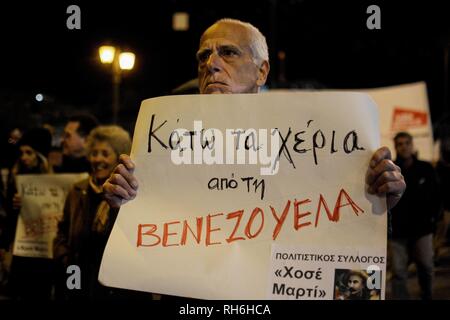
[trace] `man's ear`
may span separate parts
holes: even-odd
[[[258,87],[262,87],[265,83],[270,70],[270,65],[268,61],[263,61],[261,65],[258,70],[258,77],[256,83]]]

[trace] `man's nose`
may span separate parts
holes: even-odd
[[[214,52],[209,55],[209,56],[206,64],[209,71],[212,73],[216,72],[221,71],[221,57],[215,52]]]

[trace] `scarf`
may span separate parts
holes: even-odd
[[[106,201],[102,200],[98,206],[93,222],[92,227],[92,231],[99,233],[105,233],[106,231],[109,220],[109,214],[110,208]],[[89,176],[89,184],[93,191],[97,194],[102,194],[103,190],[102,186],[98,186],[95,182],[92,176]]]

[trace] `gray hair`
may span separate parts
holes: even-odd
[[[253,55],[253,59],[256,64],[260,65],[264,61],[269,61],[269,57],[268,48],[265,36],[254,26],[252,24],[235,19],[228,18],[224,18],[217,21],[212,25],[215,25],[221,23],[225,23],[237,25],[243,27],[248,30],[251,35],[251,40],[250,47]]]
[[[129,154],[131,147],[131,139],[129,133],[119,126],[115,125],[110,125],[108,126],[99,126],[91,131],[87,139],[87,146],[88,154],[90,154],[95,143],[98,142],[107,142],[112,148],[118,157],[122,154]]]

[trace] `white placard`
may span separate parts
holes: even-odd
[[[22,204],[20,213],[18,219],[13,250],[13,255],[28,257],[53,258],[53,241],[56,236],[58,224],[63,215],[64,203],[67,195],[73,184],[88,177],[87,173],[79,174],[56,174],[18,175],[16,179],[17,188],[18,192],[22,199]]]
[[[387,232],[385,199],[366,193],[365,176],[370,158],[379,145],[379,129],[377,108],[369,96],[358,93],[322,92],[318,93],[270,93],[266,94],[174,96],[146,100],[142,103],[135,130],[131,157],[136,165],[135,173],[140,185],[137,198],[122,206],[103,256],[99,279],[105,285],[151,292],[208,299],[267,299],[272,284],[268,276],[272,269],[272,245],[306,245],[338,251],[342,248],[357,246],[366,250],[365,255],[385,253]],[[204,140],[198,142],[195,137],[202,137],[201,128],[205,129],[203,138],[207,137],[207,129],[215,128],[215,149],[227,152],[214,154],[214,159],[225,164],[204,164],[211,161],[211,153]],[[237,164],[239,158],[232,142],[242,151],[247,146],[245,164]],[[198,164],[180,164],[180,148],[185,148],[182,159]],[[204,153],[196,152],[198,144],[205,146]],[[266,148],[270,142],[280,144],[275,148]],[[230,156],[230,150],[235,150],[234,157]]]

